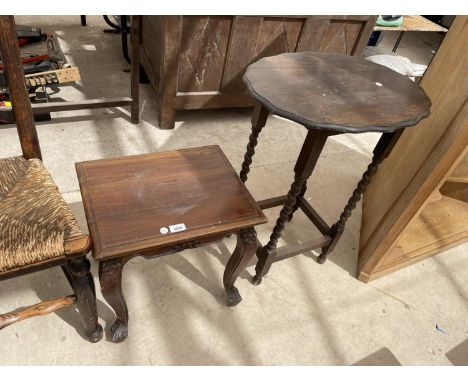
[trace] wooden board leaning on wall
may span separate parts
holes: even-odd
[[[364,195],[358,266],[358,278],[366,282],[389,273],[432,255],[462,243],[468,240],[468,207],[466,195],[468,173],[466,162],[468,139],[468,79],[466,72],[468,57],[465,53],[468,48],[468,16],[457,16],[422,80],[421,85],[432,100],[431,116],[421,122],[416,126],[405,130],[390,156],[383,163]]]

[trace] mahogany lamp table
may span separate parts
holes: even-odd
[[[380,164],[389,154],[404,128],[414,125],[430,114],[431,102],[421,87],[408,78],[380,65],[368,61],[360,57],[308,52],[287,53],[261,59],[247,68],[244,80],[251,95],[257,102],[252,118],[252,130],[240,174],[241,181],[246,182],[259,134],[266,123],[269,112],[303,125],[308,132],[294,168],[295,176],[288,194],[259,202],[260,208],[265,209],[282,205],[282,209],[268,243],[264,246],[259,245],[257,252],[258,261],[253,283],[259,284],[274,262],[314,249],[322,249],[317,261],[322,264],[334,248],[343,233],[346,222]],[[304,198],[308,179],[311,175],[328,137],[345,133],[357,134],[366,132],[378,132],[383,133],[374,150],[372,162],[355,189],[338,220],[330,227]],[[276,248],[286,222],[290,221],[299,207],[324,236],[299,245]]]
[[[99,278],[103,296],[116,312],[117,319],[110,329],[113,342],[120,342],[128,336],[128,312],[122,289],[122,271],[125,263],[135,256],[159,257],[220,240],[231,234],[237,234],[237,245],[226,266],[223,279],[228,305],[233,306],[241,301],[241,297],[234,284],[240,272],[244,270],[256,251],[257,241],[254,226],[266,222],[266,218],[218,146],[207,146],[198,148],[91,161],[77,163],[76,167],[88,225],[93,244],[93,257],[99,264]]]

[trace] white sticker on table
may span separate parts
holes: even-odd
[[[184,231],[186,230],[186,227],[184,223],[180,223],[180,224],[173,225],[169,225],[169,229],[171,233],[174,233]]]

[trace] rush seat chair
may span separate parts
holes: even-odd
[[[0,280],[13,277],[55,266],[61,266],[75,294],[51,300],[43,301],[35,305],[4,314],[0,314],[0,330],[16,322],[32,317],[47,314],[65,306],[76,304],[79,312],[86,336],[92,342],[98,342],[102,337],[102,328],[98,323],[96,304],[94,281],[90,272],[90,262],[85,258],[91,247],[91,242],[87,234],[82,233],[73,214],[44,165],[42,161],[40,148],[30,103],[26,90],[19,50],[16,39],[14,18],[10,16],[0,16],[0,54],[3,64],[17,129],[20,140],[23,156],[0,159]]]

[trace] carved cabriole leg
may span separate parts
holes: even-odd
[[[109,330],[112,336],[112,342],[122,342],[128,335],[128,309],[123,295],[122,286],[122,271],[126,260],[121,258],[107,260],[99,262],[99,275],[101,291],[105,299],[115,311],[116,315],[116,320]]]
[[[96,298],[94,281],[92,276],[90,273],[90,263],[84,255],[83,257],[71,259],[67,264],[62,267],[75,293],[77,307],[86,335],[90,342],[97,342],[102,339],[103,329],[99,324],[96,303]]]
[[[289,220],[297,203],[298,197],[302,192],[306,186],[307,180],[311,175],[329,135],[326,131],[316,130],[309,130],[294,169],[295,173],[295,179],[291,186],[286,199],[269,240],[266,246],[257,250],[258,261],[256,267],[256,274],[251,282],[255,285],[260,284],[263,276],[267,274],[274,260],[277,243],[280,238],[286,222]]]
[[[240,179],[245,183],[247,179],[247,176],[250,170],[250,166],[252,162],[252,158],[255,152],[255,148],[257,144],[258,137],[262,129],[265,125],[268,117],[268,110],[264,106],[257,102],[252,117],[252,131],[249,137],[249,141],[242,165],[242,168],[240,174]]]
[[[329,245],[323,248],[321,253],[317,260],[322,265],[326,260],[328,255],[333,251],[342,235],[347,221],[351,215],[357,204],[360,200],[366,188],[377,171],[379,166],[387,156],[388,156],[401,135],[401,131],[398,132],[383,134],[376,146],[373,153],[373,158],[354,191],[338,220],[331,228],[330,235],[332,239]]]
[[[234,285],[235,282],[239,275],[245,268],[253,256],[257,248],[257,238],[255,229],[252,227],[241,229],[238,234],[236,247],[226,266],[223,278],[223,283],[225,288],[227,299],[227,306],[236,306],[242,299],[237,288]]]

